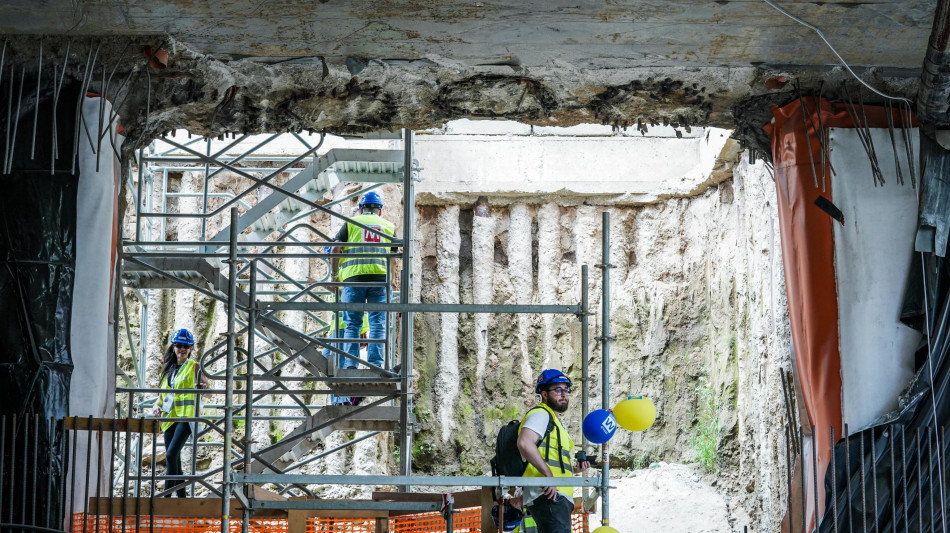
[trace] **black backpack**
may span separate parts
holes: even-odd
[[[522,459],[517,443],[521,421],[516,419],[510,421],[499,430],[496,439],[495,456],[490,460],[492,476],[510,476],[519,477],[523,475],[528,463]],[[554,420],[551,416],[544,434],[537,442],[537,446],[544,441],[555,427]],[[536,409],[541,409],[541,407],[533,407],[528,413]]]

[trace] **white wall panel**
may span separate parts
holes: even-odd
[[[872,141],[886,183],[875,187],[869,159],[856,130],[832,128],[830,132],[831,163],[836,173],[831,179],[831,200],[844,214],[844,225],[834,223],[835,264],[838,296],[844,421],[853,433],[897,407],[897,398],[912,378],[914,351],[920,339],[918,332],[900,323],[899,317],[913,246],[917,215],[916,190],[911,187],[903,148],[899,133],[895,135],[905,183],[898,185],[895,167],[895,155],[887,129],[871,129]],[[915,148],[917,133],[914,129],[913,136]]]

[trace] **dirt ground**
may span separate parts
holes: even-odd
[[[611,489],[609,495],[609,510],[610,526],[623,533],[697,533],[742,531],[742,524],[730,525],[727,501],[711,483],[710,478],[703,476],[695,466],[660,462],[652,464],[650,468],[625,473],[621,471],[611,472]],[[591,516],[590,528],[593,532],[602,525],[600,513]]]

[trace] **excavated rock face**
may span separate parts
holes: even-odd
[[[742,64],[671,66],[651,66],[635,59],[615,65],[583,65],[552,61],[529,67],[514,63],[473,65],[438,56],[397,60],[318,56],[304,60],[220,59],[196,51],[172,37],[79,37],[75,38],[18,36],[5,41],[4,76],[23,77],[30,88],[40,71],[40,82],[47,88],[55,76],[60,82],[107,95],[114,103],[129,140],[124,149],[133,150],[165,132],[184,127],[194,134],[216,136],[231,134],[315,130],[348,133],[404,128],[423,129],[463,117],[504,118],[537,125],[569,126],[584,123],[599,123],[645,131],[653,125],[670,125],[687,131],[694,126],[737,128],[737,137],[767,155],[768,143],[760,128],[770,119],[769,106],[784,103],[795,97],[795,80],[803,92],[831,94],[850,78],[839,69],[816,71],[797,67]],[[876,87],[904,96],[916,92],[916,69],[863,72]],[[30,108],[30,90],[24,97],[24,109]]]
[[[601,253],[602,211],[611,212],[611,322],[610,407],[628,395],[645,395],[656,403],[659,415],[653,429],[638,433],[620,429],[610,442],[611,464],[619,469],[642,468],[654,461],[695,462],[702,454],[698,437],[702,425],[714,422],[712,462],[720,488],[731,496],[729,515],[735,522],[765,531],[775,530],[783,514],[785,426],[781,377],[790,369],[788,319],[772,181],[763,164],[738,163],[731,178],[695,197],[662,200],[650,205],[568,205],[540,196],[533,202],[486,196],[473,205],[421,205],[417,212],[416,247],[419,284],[415,293],[421,301],[508,304],[571,304],[580,301],[581,265],[590,266],[590,407],[601,407],[601,310]],[[511,418],[519,418],[536,401],[532,384],[541,368],[560,368],[577,380],[581,375],[581,335],[579,319],[570,315],[467,315],[420,313],[415,316],[416,417],[421,431],[415,439],[414,466],[420,472],[485,474],[497,429]],[[580,441],[580,393],[563,419],[575,440]]]

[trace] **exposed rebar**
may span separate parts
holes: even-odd
[[[40,99],[40,93],[43,52],[43,40],[41,37],[39,48],[39,55],[37,73],[37,77],[35,99],[33,129],[30,158],[32,161],[35,157],[36,136],[38,125],[38,114]]]

